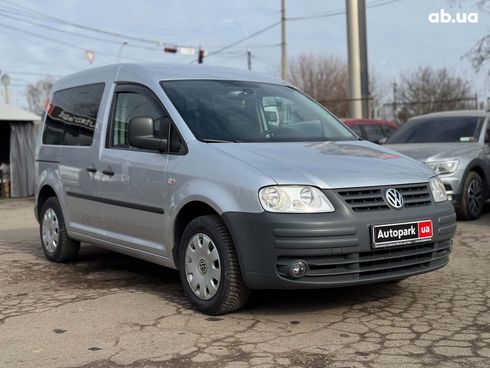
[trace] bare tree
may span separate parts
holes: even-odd
[[[398,117],[403,121],[412,116],[433,112],[461,109],[474,108],[476,103],[473,92],[468,81],[457,75],[452,73],[446,68],[434,69],[430,67],[420,67],[414,71],[402,73],[399,85],[399,97],[402,108],[402,112]]]
[[[50,90],[55,82],[55,78],[53,76],[47,75],[44,79],[40,80],[33,84],[29,84],[26,88],[26,94],[28,105],[29,110],[38,115],[41,115],[44,108],[44,104]]]
[[[336,115],[340,117],[349,117],[348,68],[346,61],[337,56],[331,55],[301,54],[288,62],[288,78],[291,83],[321,103]],[[371,108],[373,103],[380,98],[382,86],[379,76],[374,72],[370,72]]]
[[[489,77],[490,75],[490,27],[488,30],[489,33],[481,38],[477,41],[475,43],[464,56],[469,59],[472,65],[474,70],[477,72],[483,71],[487,66],[488,70],[486,72]],[[479,10],[483,12],[490,13],[490,0],[474,0],[473,3]],[[464,1],[462,0],[448,0],[450,4],[455,5],[461,7]]]
[[[336,115],[343,117],[348,116],[348,79],[347,66],[346,62],[336,56],[330,55],[301,54],[288,63],[288,78],[291,83],[327,107]]]

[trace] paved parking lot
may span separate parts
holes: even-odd
[[[243,312],[217,317],[210,317],[194,312],[183,296],[177,272],[90,246],[83,246],[77,263],[62,265],[52,264],[45,260],[39,245],[37,224],[32,215],[32,201],[5,201],[0,203],[0,367],[233,367],[417,367],[421,366],[490,367],[490,208],[478,222],[459,223],[454,251],[449,265],[440,271],[407,279],[400,283],[334,290],[282,292],[257,291]]]

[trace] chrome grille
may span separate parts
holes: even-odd
[[[404,185],[377,187],[344,189],[338,190],[337,193],[350,207],[353,211],[358,212],[385,210],[391,209],[384,200],[384,193],[386,189],[393,188],[399,191],[402,195],[404,199],[404,208],[409,208],[413,207],[426,206],[431,204],[431,198],[429,188],[427,184],[412,184],[408,185]]]

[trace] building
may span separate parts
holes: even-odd
[[[40,117],[28,111],[6,104],[0,104],[0,165],[4,170],[1,176],[2,184],[2,189],[0,192],[3,197],[9,196],[14,197],[25,197],[34,195],[35,185],[35,175],[34,160],[37,130],[40,119]]]

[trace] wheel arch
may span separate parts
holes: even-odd
[[[215,206],[201,199],[194,199],[184,204],[178,211],[173,224],[173,244],[172,253],[175,265],[178,265],[178,251],[180,242],[184,231],[188,224],[194,219],[201,216],[210,215],[217,215],[221,217],[220,212]]]
[[[473,171],[474,172],[478,174],[481,178],[482,179],[485,190],[485,194],[487,197],[490,195],[490,191],[489,187],[490,183],[490,179],[486,174],[485,170],[483,168],[484,163],[481,160],[477,159],[472,161],[469,165],[467,165],[463,178],[462,182],[464,186],[464,181],[465,181],[468,174]]]
[[[42,207],[48,198],[53,197],[59,198],[55,190],[51,185],[47,184],[44,184],[39,191],[37,198],[36,204],[37,218],[40,219],[40,215],[41,213]]]

